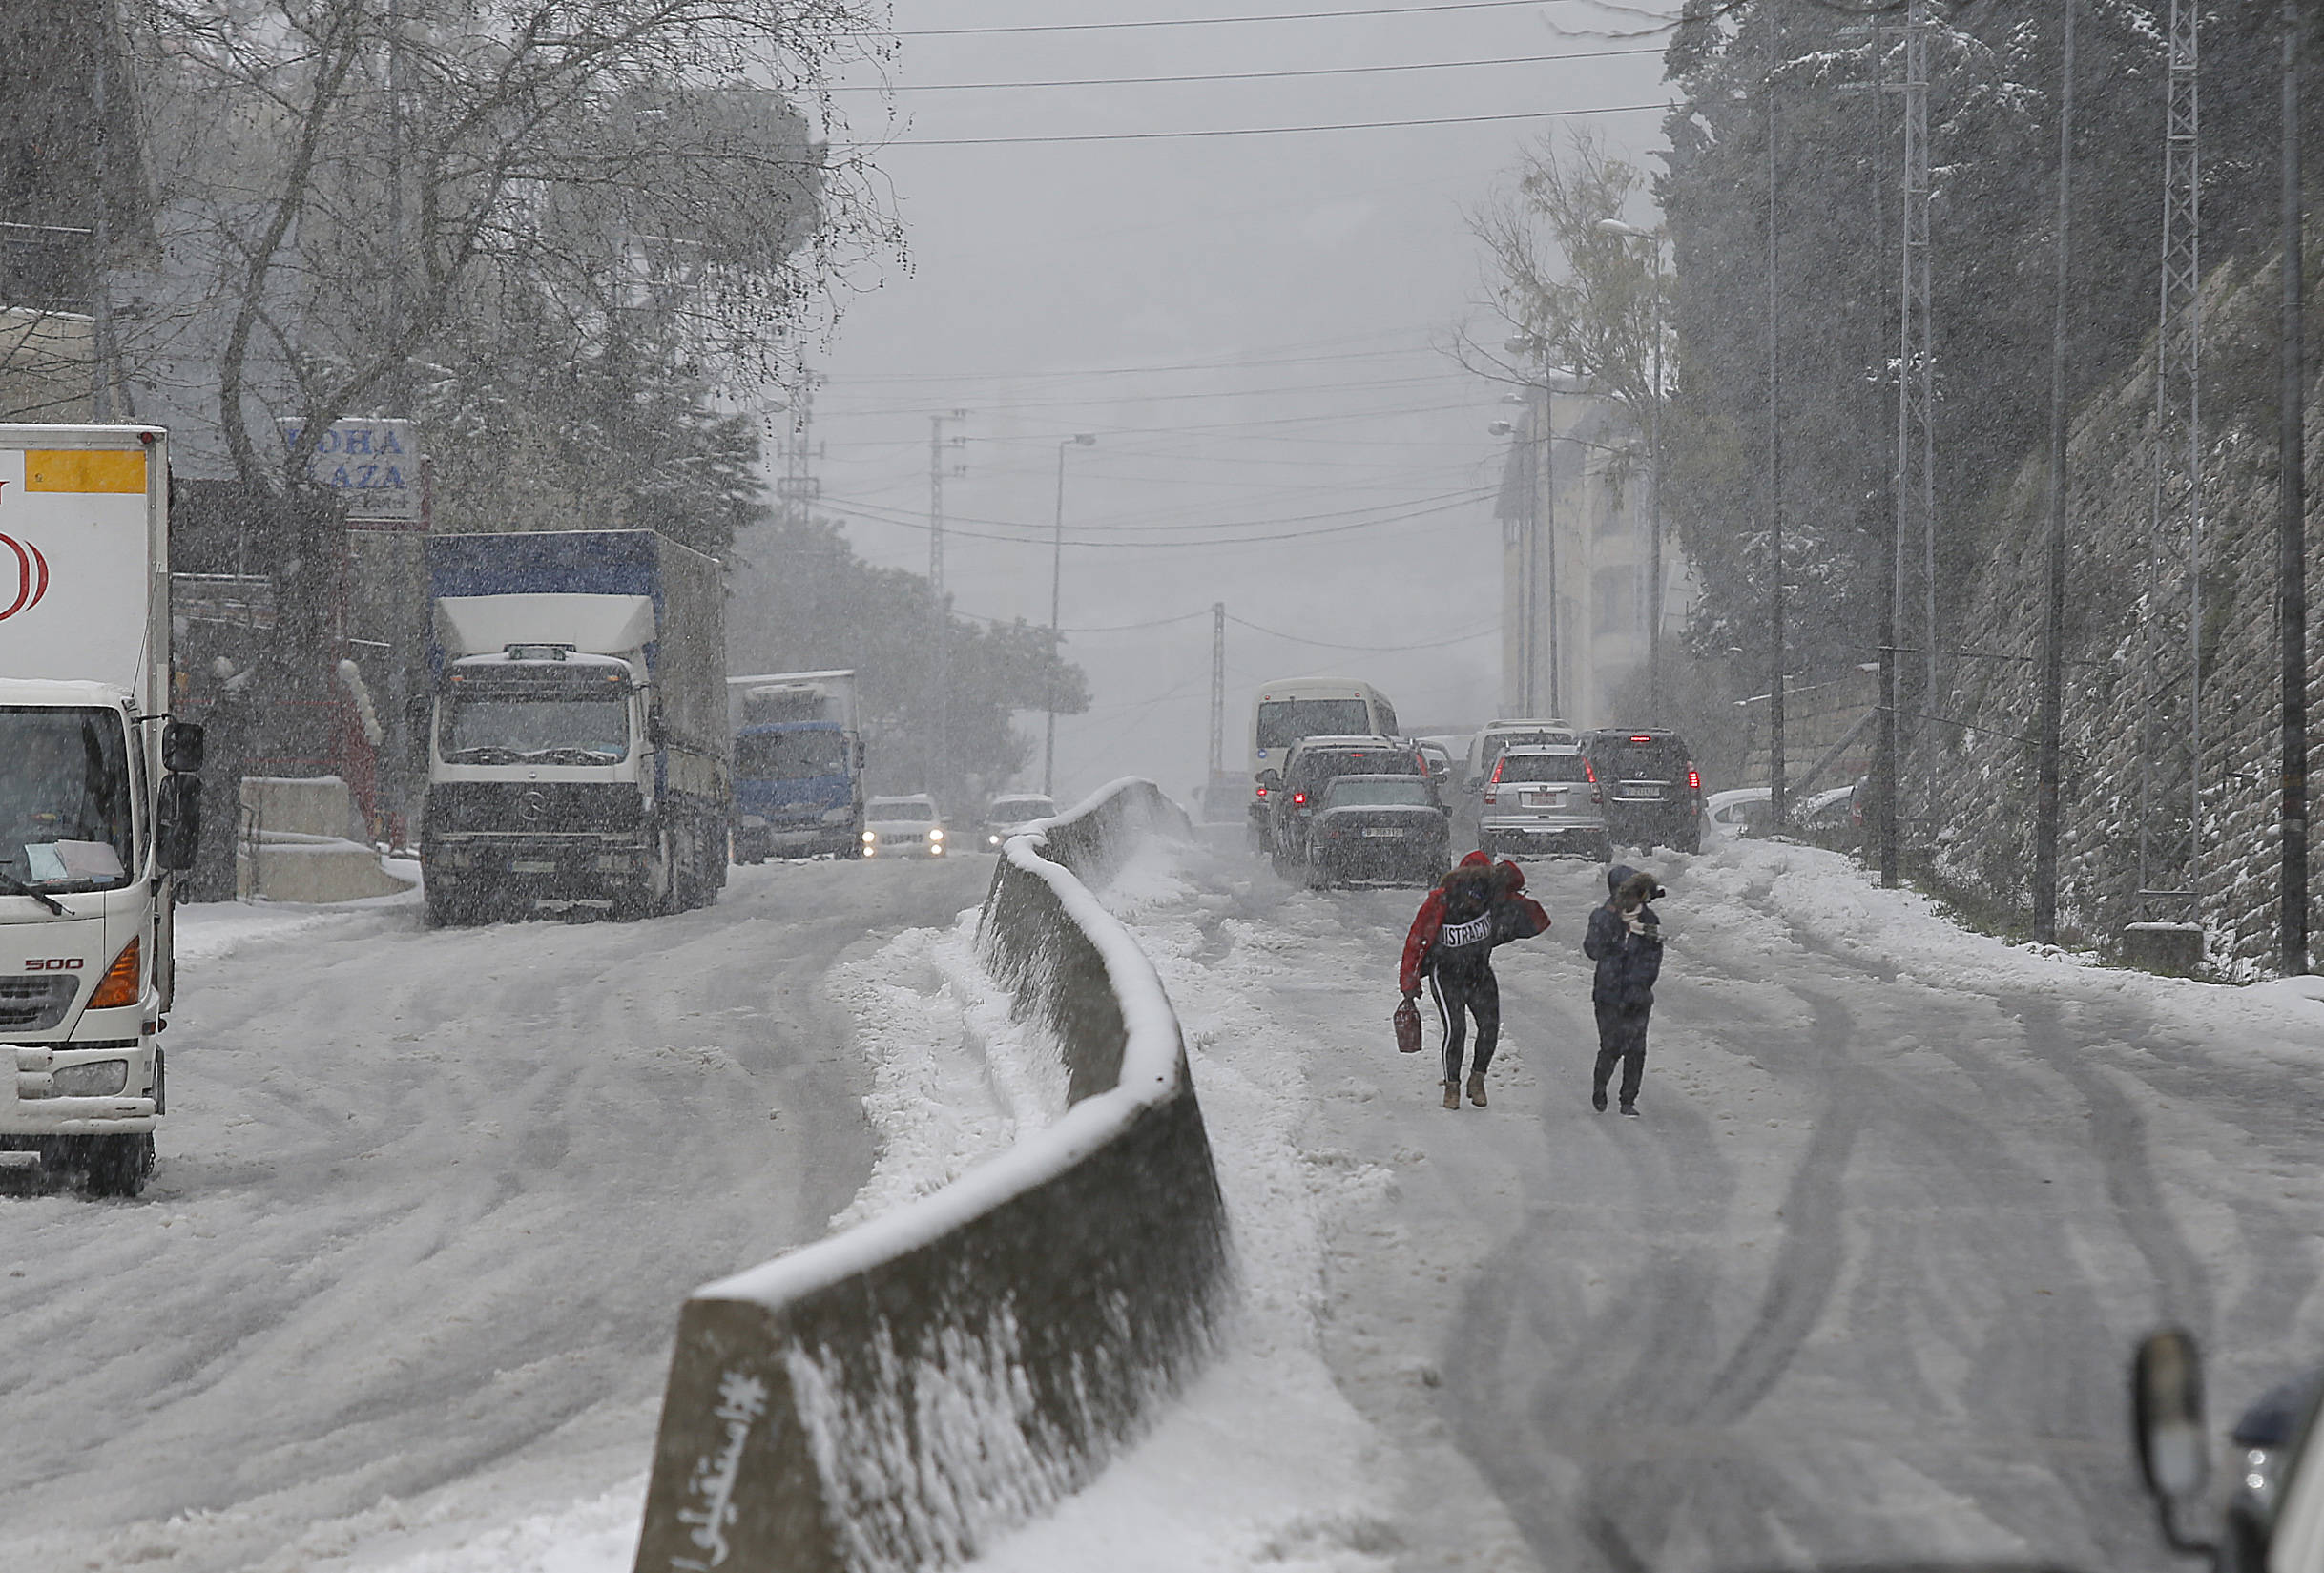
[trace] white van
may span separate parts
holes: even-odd
[[[1247,773],[1253,783],[1248,814],[1253,848],[1263,850],[1269,842],[1269,805],[1257,778],[1263,771],[1282,769],[1292,749],[1306,736],[1331,735],[1401,735],[1395,710],[1385,696],[1366,683],[1341,678],[1315,677],[1278,680],[1262,685],[1254,702]]]
[[[1463,790],[1472,794],[1479,792],[1504,749],[1515,746],[1568,747],[1578,744],[1578,732],[1571,724],[1557,718],[1491,720],[1470,739],[1467,758],[1462,783]]]

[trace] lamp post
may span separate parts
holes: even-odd
[[[1663,357],[1663,233],[1659,228],[1648,231],[1610,217],[1600,220],[1596,227],[1603,233],[1649,242],[1651,249],[1652,347],[1650,402],[1649,408],[1650,488],[1648,634],[1649,711],[1652,724],[1662,723],[1662,674],[1661,643],[1664,616],[1663,527],[1660,507],[1660,453],[1659,422],[1664,394]]]
[[[1503,345],[1508,354],[1539,357],[1541,363],[1538,381],[1530,385],[1540,395],[1540,461],[1533,472],[1532,503],[1521,558],[1524,662],[1521,673],[1521,709],[1529,716],[1543,714],[1539,703],[1546,688],[1548,714],[1563,715],[1554,456],[1554,395],[1557,390],[1547,342],[1531,332],[1509,337]],[[1546,649],[1536,653],[1535,626],[1539,621]],[[1541,667],[1542,687],[1536,688],[1535,668]],[[1546,598],[1546,609],[1537,609],[1537,598]]]
[[[1059,441],[1053,545],[1049,662],[1046,673],[1046,714],[1043,795],[1052,797],[1056,714],[1056,677],[1060,642],[1060,615],[1065,466],[1066,452],[1071,447],[1095,445],[1095,434],[1080,433]]]

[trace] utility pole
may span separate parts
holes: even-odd
[[[2306,683],[2307,621],[2304,458],[2305,375],[2303,298],[2304,206],[2301,184],[2299,69],[2306,0],[2282,0],[2281,156],[2282,294],[2279,464],[2279,620],[2281,705],[2280,969],[2288,977],[2307,972],[2309,943]]]
[[[1933,337],[1932,333],[1930,141],[1928,125],[1927,0],[1909,0],[1903,35],[1903,139],[1900,197],[1899,413],[1896,513],[1899,543],[1891,588],[1899,625],[1893,642],[1905,654],[1917,633],[1921,658],[1916,683],[1897,680],[1896,715],[1902,728],[1894,794],[1901,809],[1903,757],[1927,731],[1938,702],[1935,563]],[[1924,767],[1926,822],[1933,835],[1936,813],[1936,772]],[[1914,597],[1910,563],[1919,559],[1919,596]],[[1920,627],[1911,629],[1915,610]]]
[[[1553,375],[1545,358],[1542,382],[1541,539],[1536,552],[1544,557],[1542,592],[1546,599],[1545,633],[1546,646],[1545,677],[1549,716],[1563,717],[1561,611],[1558,563],[1558,535],[1556,512],[1554,400]]]
[[[964,422],[968,412],[956,408],[947,414],[930,415],[929,481],[929,552],[928,584],[930,611],[926,751],[923,770],[924,789],[933,795],[945,783],[948,755],[949,611],[945,591],[943,489],[947,467],[952,475],[965,474],[965,464],[947,459],[947,450],[965,448],[965,436],[945,434],[945,424]]]
[[[1215,603],[1213,608],[1214,631],[1212,657],[1210,725],[1208,767],[1205,784],[1206,791],[1225,773],[1226,657],[1226,609],[1224,603]]]
[[[2201,566],[2203,525],[2200,418],[2200,301],[2198,6],[2195,0],[2171,0],[2167,39],[2168,72],[2155,393],[2155,458],[2148,557],[2140,703],[2138,888],[2141,918],[2158,903],[2172,917],[2199,918],[2202,761]]]
[[[1049,662],[1046,674],[1045,731],[1043,794],[1053,797],[1056,719],[1057,712],[1056,677],[1061,656],[1061,601],[1063,526],[1065,507],[1065,459],[1069,447],[1094,445],[1097,440],[1094,433],[1078,433],[1058,442],[1058,450],[1053,544]]]
[[[1771,659],[1769,781],[1771,818],[1778,830],[1787,824],[1785,676],[1787,645],[1785,623],[1785,571],[1781,501],[1781,441],[1778,318],[1777,129],[1775,93],[1777,30],[1772,14],[1767,18],[1769,61],[1765,87],[1767,177],[1767,227],[1766,249],[1767,291],[1767,444]]]
[[[2070,212],[2074,69],[2074,0],[2063,0],[2064,24],[2059,111],[2059,140],[2049,447],[2047,579],[2043,631],[2032,899],[2033,930],[2037,942],[2055,943],[2060,825],[2065,585],[2067,565],[2068,439],[2066,322],[2070,271]]]
[[[96,42],[93,72],[93,156],[94,195],[92,218],[90,261],[93,349],[94,363],[92,409],[95,423],[110,424],[115,420],[114,400],[116,373],[110,295],[110,224],[111,159],[109,108],[113,20],[111,4],[96,7]]]

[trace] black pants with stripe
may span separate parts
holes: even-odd
[[[1460,1082],[1463,1059],[1465,1017],[1474,1016],[1477,1036],[1471,1072],[1480,1076],[1487,1070],[1497,1045],[1501,1013],[1497,979],[1489,965],[1476,970],[1432,972],[1429,981],[1444,1029],[1442,1054],[1443,1079],[1448,1082]]]

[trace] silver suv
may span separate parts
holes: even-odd
[[[1603,794],[1587,756],[1577,745],[1516,745],[1504,750],[1483,786],[1479,808],[1479,847],[1491,854],[1567,853],[1610,862],[1613,849],[1603,809]]]

